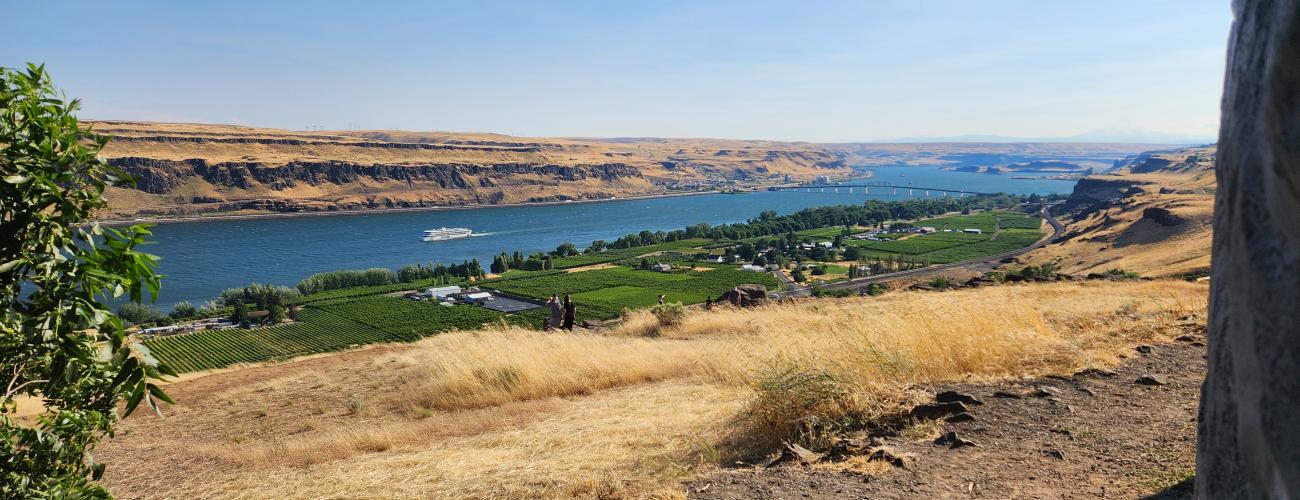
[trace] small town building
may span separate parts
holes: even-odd
[[[672,270],[671,264],[665,263],[657,263],[652,266],[652,270],[658,272],[667,272]]]
[[[741,266],[740,265],[740,269],[744,271],[759,272],[766,272],[766,268],[762,266],[758,266],[750,264],[745,264]]]

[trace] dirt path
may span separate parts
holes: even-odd
[[[992,498],[1027,497],[1031,498],[1134,497],[1180,498],[1190,496],[1190,479],[1194,464],[1197,404],[1205,369],[1203,331],[1175,343],[1152,346],[1148,353],[1136,352],[1112,374],[1095,373],[994,384],[966,384],[925,388],[936,392],[954,390],[974,397],[984,404],[968,405],[974,420],[957,423],[933,423],[929,434],[914,432],[878,437],[847,461],[801,465],[796,461],[776,466],[724,469],[685,484],[690,498],[725,499],[758,498],[919,498],[975,497]],[[874,461],[875,468],[862,468],[869,453],[883,445],[908,461],[902,468]],[[934,436],[949,432],[976,445],[959,447],[934,444]],[[1147,386],[1137,380],[1152,375],[1164,384]]]

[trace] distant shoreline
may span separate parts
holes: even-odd
[[[126,226],[143,223],[154,224],[185,223],[288,218],[338,216],[431,211],[503,208],[601,203],[715,194],[723,194],[720,190],[680,193],[664,193],[611,198],[518,203],[415,207],[332,210],[305,212],[279,212],[248,214],[203,215],[168,217],[143,217],[127,219],[100,219],[93,221],[105,226]]]
[[[357,215],[452,210],[466,210],[496,208],[507,208],[599,203],[719,194],[744,194],[761,191],[783,184],[762,184],[754,186],[749,186],[738,192],[717,189],[679,193],[663,193],[599,199],[593,199],[495,204],[483,204],[444,206],[332,210],[305,212],[276,212],[251,214],[201,215],[169,217],[144,217],[125,219],[98,219],[93,221],[102,225],[114,227],[145,223],[154,224],[184,223],[289,218]],[[854,175],[839,180],[874,178],[874,171],[856,171]]]

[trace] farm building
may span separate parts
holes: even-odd
[[[671,264],[665,263],[658,263],[652,266],[652,270],[658,272],[667,272],[672,270]]]
[[[934,233],[936,232],[936,228],[932,227],[920,227],[919,230],[920,233]]]
[[[973,228],[967,228],[962,230],[964,233],[973,234],[981,234],[982,230],[981,229]]]
[[[492,294],[488,292],[473,292],[464,294],[460,297],[463,302],[478,305],[482,305],[488,301],[493,300]]]
[[[458,286],[445,286],[441,287],[437,287],[426,289],[424,293],[426,297],[442,299],[452,295],[462,293],[462,288]]]
[[[758,266],[749,264],[745,264],[741,266],[740,265],[740,269],[744,271],[759,272],[765,272],[766,268],[762,266]]]

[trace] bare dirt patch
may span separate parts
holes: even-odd
[[[1197,403],[1205,369],[1203,336],[1195,334],[1186,340],[1152,346],[1149,353],[1134,352],[1111,374],[1101,372],[1000,383],[928,386],[923,389],[934,392],[953,390],[976,397],[983,405],[968,405],[974,420],[957,423],[939,423],[900,435],[880,436],[878,443],[913,459],[903,468],[853,470],[854,461],[838,464],[735,467],[708,474],[685,484],[690,498],[728,499],[753,498],[841,498],[845,497],[928,498],[963,496],[998,498],[1023,497],[1131,497],[1153,495],[1171,498],[1190,497],[1190,477],[1194,469]],[[949,431],[976,446],[936,445],[934,439]],[[1137,379],[1151,375],[1164,385],[1142,385]]]

